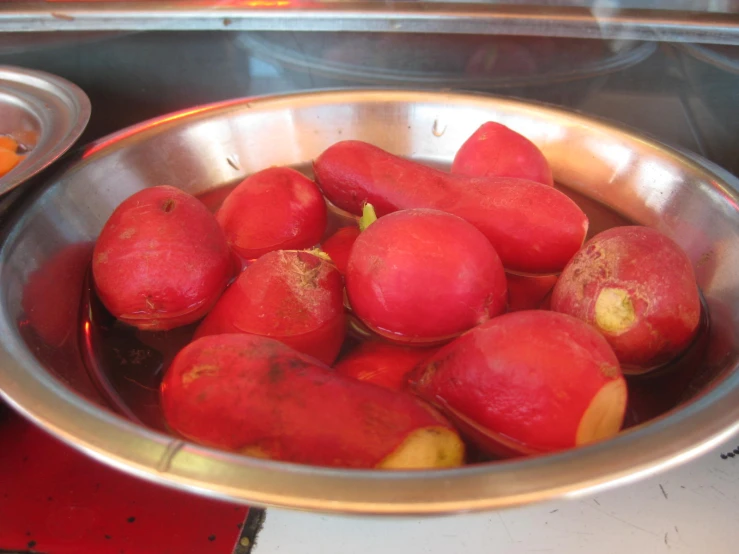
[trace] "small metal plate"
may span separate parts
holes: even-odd
[[[0,65],[0,135],[10,135],[28,152],[17,166],[0,178],[0,196],[14,189],[55,161],[70,148],[83,132],[90,118],[91,108],[89,99],[79,87],[63,79],[47,73]]]

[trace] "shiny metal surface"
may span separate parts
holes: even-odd
[[[736,99],[739,88],[739,46],[699,45],[684,45],[676,46],[681,69],[686,76],[689,86],[685,92],[687,104],[692,112],[696,127],[703,137],[704,149],[706,155],[736,175],[739,175],[739,158],[736,154],[736,138],[739,133],[739,113],[736,109]]]
[[[91,110],[89,99],[79,87],[59,77],[38,71],[0,65],[0,135],[11,135],[29,151],[17,166],[0,178],[0,195],[7,193],[47,167],[68,150],[81,135],[89,121]]]
[[[651,42],[605,41],[570,39],[543,42],[540,37],[453,36],[365,33],[306,33],[254,32],[240,34],[238,40],[250,53],[263,60],[301,73],[305,78],[298,83],[302,88],[318,82],[327,86],[358,85],[449,88],[504,92],[545,88],[549,90],[564,83],[572,83],[586,91],[589,79],[621,71],[642,62],[655,52],[657,45]],[[485,68],[484,56],[498,62],[492,68]],[[545,62],[541,59],[544,53],[549,55]]]
[[[0,55],[58,48],[73,44],[81,44],[85,45],[125,34],[125,33],[90,31],[92,32],[44,32],[4,33],[0,35]]]
[[[378,91],[333,91],[240,100],[191,109],[127,129],[96,143],[36,195],[6,226],[0,254],[0,391],[9,402],[51,432],[102,461],[151,480],[200,493],[256,504],[341,512],[417,514],[489,509],[581,494],[640,478],[690,459],[739,430],[738,332],[739,202],[736,177],[691,154],[685,155],[609,123],[551,107],[481,95],[434,92]],[[307,163],[335,141],[351,138],[367,140],[396,153],[442,164],[450,163],[456,149],[480,123],[493,118],[533,138],[551,161],[556,181],[614,208],[626,218],[661,229],[680,243],[692,260],[712,318],[706,355],[684,406],[602,443],[554,455],[430,472],[391,472],[332,470],[240,457],[184,442],[135,424],[109,411],[84,375],[77,352],[43,344],[30,336],[23,300],[32,273],[70,245],[93,241],[110,213],[125,197],[145,187],[168,182],[195,194],[220,186],[270,165]]]
[[[255,2],[219,1],[192,1],[146,2],[147,3],[97,2],[15,3],[0,5],[0,21],[5,31],[144,31],[167,30],[318,31],[424,32],[445,33],[527,35],[592,38],[598,38],[739,44],[739,22],[732,7],[710,2],[692,6],[690,2],[573,2],[561,4],[554,2],[524,2],[489,5],[485,3],[463,2],[415,2],[327,1],[302,4],[276,0]]]
[[[680,47],[692,57],[705,63],[711,65],[724,72],[735,74],[739,74],[739,49],[735,48],[727,48],[720,50],[713,48],[696,45],[687,44]]]
[[[325,77],[311,70],[301,71],[264,62],[243,46],[244,32],[163,32],[138,33],[98,42],[93,49],[85,44],[63,46],[29,52],[0,55],[0,63],[43,70],[73,81],[86,92],[95,108],[82,140],[88,142],[139,122],[193,106],[239,97],[285,93],[300,90],[355,86],[359,83]],[[733,99],[736,86],[731,79],[717,78],[695,82],[681,69],[674,45],[660,43],[654,53],[640,63],[607,73],[563,83],[541,83],[536,86],[509,86],[495,93],[556,104],[625,123],[669,144],[695,151],[725,167],[733,169],[731,161],[736,158],[730,133],[737,112],[732,107],[721,109],[713,128],[703,124],[712,117],[693,112],[692,87],[710,85],[714,102]],[[435,64],[437,52],[411,47],[411,43],[426,36],[408,33],[378,33],[376,40],[401,41],[400,47],[406,53],[405,60],[411,66],[428,68]],[[555,50],[567,52],[567,67],[578,72],[589,44],[575,45],[580,39],[550,38]],[[548,51],[533,50],[534,38],[529,45],[529,67],[535,65],[538,73],[547,73],[553,68],[547,59]],[[484,37],[469,35],[457,45],[450,36],[440,37],[439,43],[445,44],[444,57],[459,57],[466,40],[478,40]],[[394,49],[383,55],[379,51],[375,63],[379,70],[398,66],[397,62],[387,58],[396,54]],[[595,47],[618,51],[621,41],[591,40]],[[303,46],[299,39],[305,33],[284,33],[286,45]],[[327,48],[342,45],[333,39],[338,33],[317,33],[325,39]],[[412,87],[438,89],[430,78]],[[459,82],[456,86],[475,91],[469,83]]]

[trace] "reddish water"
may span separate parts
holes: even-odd
[[[80,333],[80,344],[83,358],[89,374],[110,405],[130,418],[155,429],[166,430],[159,403],[158,388],[164,371],[178,351],[190,341],[196,325],[165,332],[143,332],[118,322],[103,306],[95,295],[88,276],[84,287]],[[687,398],[691,385],[698,376],[708,337],[708,319],[704,317],[699,335],[689,350],[677,360],[647,375],[628,378],[629,396],[625,427],[637,425],[665,413]],[[591,222],[589,236],[615,226],[630,223],[610,209],[572,191],[561,189],[576,201],[587,214]],[[214,212],[235,185],[211,191],[201,196],[201,200]],[[329,236],[338,228],[352,223],[351,217],[336,210],[330,210],[329,224],[325,236]],[[356,336],[347,338],[344,351],[348,352],[360,340]],[[487,458],[473,452],[472,461],[482,461]]]

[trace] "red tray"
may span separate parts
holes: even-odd
[[[177,553],[248,554],[263,517],[263,511],[188,494],[138,479],[103,465],[58,441],[0,404],[0,553],[31,552],[51,554],[156,554]]]

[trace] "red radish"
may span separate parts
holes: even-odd
[[[604,335],[614,350],[626,372],[633,373],[643,372],[670,360],[686,348],[694,337],[699,325],[701,310],[698,288],[690,261],[685,253],[675,242],[655,229],[638,226],[623,226],[604,231],[591,239],[566,267],[553,291],[552,310],[575,316],[592,325]]]
[[[570,198],[554,188],[522,179],[481,177],[477,178],[449,174],[391,154],[364,142],[346,141],[331,145],[314,163],[315,176],[324,194],[338,207],[359,215],[365,202],[372,204],[380,216],[402,209],[419,208],[433,208],[457,215],[476,226],[493,244],[507,270],[528,273],[554,273],[560,271],[581,246],[588,230],[588,217]]]
[[[508,293],[508,311],[511,312],[542,308],[544,301],[554,286],[557,280],[557,275],[553,275],[531,276],[506,273]]]
[[[436,342],[449,339],[499,314],[505,309],[506,295],[505,274],[498,255],[482,233],[459,217],[436,210],[417,209],[400,211],[380,218],[358,237],[351,251],[345,279],[348,298],[354,313],[373,331],[387,338],[402,342]]]
[[[356,468],[413,469],[457,466],[463,462],[464,445],[449,423],[427,405],[410,395],[393,392],[337,374],[319,362],[269,338],[243,334],[204,337],[196,340],[181,351],[168,369],[161,386],[162,407],[166,421],[173,430],[190,439],[208,445],[259,457],[313,465]]]
[[[474,177],[504,177],[525,179],[547,185],[553,186],[554,182],[549,164],[539,149],[527,138],[504,125],[494,122],[486,122],[459,148],[451,168],[452,173]]]
[[[627,401],[627,388],[616,357],[604,338],[591,327],[576,318],[559,313],[531,310],[502,315],[464,334],[418,366],[410,376],[410,387],[420,396],[436,406],[464,431],[472,431],[470,438],[490,452],[505,455],[555,451],[589,443],[615,435],[622,425]]]
[[[438,349],[432,348],[420,348],[406,347],[375,341],[367,341],[362,343],[339,361],[334,367],[338,373],[393,390],[399,391],[405,388],[406,374],[420,362],[432,355]]]
[[[89,242],[68,245],[30,274],[23,292],[22,305],[29,323],[39,336],[50,346],[59,347],[70,338],[75,338],[85,275],[89,268],[94,245]]]
[[[321,248],[331,259],[341,274],[345,275],[349,257],[350,251],[356,239],[360,233],[359,227],[343,227],[322,243]]]
[[[333,265],[308,252],[298,251],[276,251],[264,255],[248,267],[226,291],[196,331],[195,338],[216,334],[247,333],[274,338],[301,352],[312,356],[330,365],[338,355],[346,330],[343,302],[343,285],[341,276]]]
[[[108,310],[121,321],[143,330],[165,330],[195,322],[206,314],[220,296],[233,274],[231,253],[222,231],[214,217],[200,201],[185,192],[170,186],[158,186],[139,191],[120,204],[107,221],[95,245],[92,267],[94,280],[98,296]]]
[[[229,244],[238,255],[248,260],[278,249],[301,249],[313,247],[320,241],[327,224],[327,209],[323,196],[314,182],[295,170],[285,167],[273,167],[258,172],[248,177],[227,196],[216,214],[216,218],[223,229]]]

